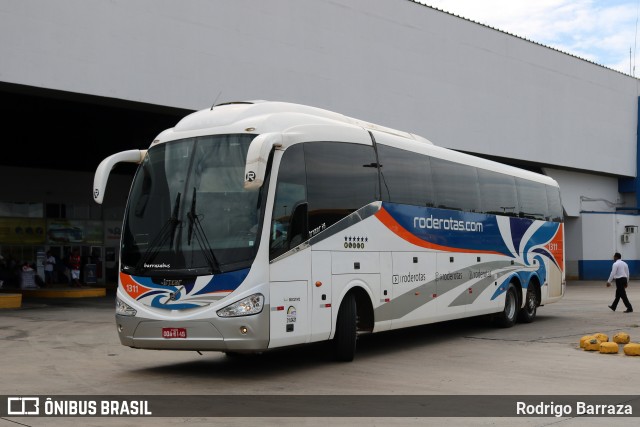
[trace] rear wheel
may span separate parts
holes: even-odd
[[[525,323],[529,323],[533,322],[536,316],[538,304],[537,287],[536,283],[530,283],[528,287],[524,307],[520,311],[518,317],[518,321]]]
[[[496,320],[496,324],[500,327],[506,328],[511,327],[516,323],[518,311],[518,298],[516,286],[512,283],[509,283],[508,288],[505,294],[505,305],[503,311],[497,315]]]
[[[354,295],[351,293],[346,295],[339,308],[336,326],[336,332],[333,340],[334,354],[336,360],[348,362],[354,360],[356,346],[357,332],[357,315],[356,300]]]

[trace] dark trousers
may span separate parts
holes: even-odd
[[[632,306],[628,299],[625,287],[627,283],[627,279],[624,277],[615,279],[616,283],[616,292],[614,301],[610,307],[615,310],[621,298],[625,306],[628,310],[632,310]]]

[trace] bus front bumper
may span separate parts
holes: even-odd
[[[267,350],[269,343],[269,308],[267,304],[262,312],[256,315],[230,318],[219,318],[208,320],[159,320],[116,314],[116,325],[121,343],[132,348],[166,350],[224,351],[250,352]]]

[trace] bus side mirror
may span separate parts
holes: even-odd
[[[278,133],[269,133],[259,135],[251,141],[248,151],[245,168],[244,189],[252,191],[260,189],[264,182],[269,154],[274,147],[280,147],[282,144],[282,136]]]
[[[102,204],[109,175],[113,167],[118,163],[123,162],[127,162],[140,164],[146,155],[147,150],[128,150],[114,154],[104,159],[99,165],[94,175],[93,192],[94,201],[99,204]]]

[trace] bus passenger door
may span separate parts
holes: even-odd
[[[312,297],[311,298],[311,341],[320,341],[329,339],[331,331],[332,299],[331,251],[312,251],[312,275],[310,284]]]
[[[309,342],[310,328],[310,298],[308,273],[310,269],[310,250],[306,250],[291,255],[275,262],[270,265],[270,339],[269,348],[299,344]]]

